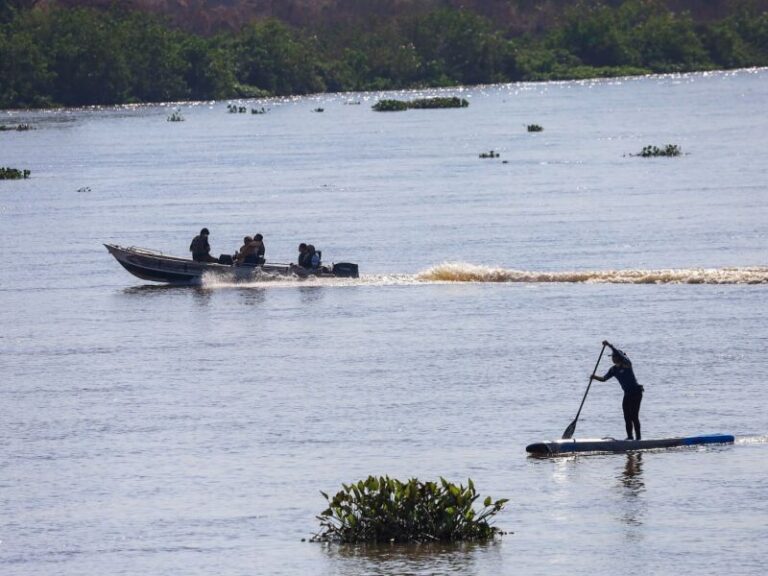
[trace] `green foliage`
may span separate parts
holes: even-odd
[[[485,498],[482,510],[476,511],[473,506],[478,496],[471,478],[466,486],[452,484],[441,477],[440,482],[421,482],[415,479],[404,482],[384,476],[380,477],[370,476],[366,479],[346,486],[333,497],[321,492],[328,503],[328,508],[317,517],[322,529],[312,540],[345,543],[389,543],[480,541],[491,539],[502,531],[490,525],[489,520],[506,505],[506,498],[494,501],[489,497]]]
[[[408,101],[404,101],[393,99],[385,99],[378,102],[371,107],[375,111],[404,111],[408,109],[429,109],[452,108],[462,108],[470,106],[468,101],[454,96],[455,97],[438,97],[419,99]]]
[[[669,144],[661,148],[654,146],[645,146],[637,156],[644,157],[672,157],[679,156],[683,153],[678,145]]]
[[[382,112],[403,111],[407,110],[409,106],[407,102],[394,99],[385,99],[378,102],[372,106],[372,110]]]
[[[22,123],[15,125],[0,125],[0,131],[28,131],[34,129],[31,125],[27,123]]]
[[[4,167],[0,167],[0,180],[17,179],[24,179],[28,178],[31,174],[30,170],[25,169],[21,170],[14,168]]]
[[[727,19],[696,25],[688,14],[672,12],[666,0],[581,0],[564,11],[557,25],[539,34],[512,38],[493,23],[468,9],[441,8],[433,11],[413,11],[409,16],[386,18],[373,14],[359,26],[320,27],[297,30],[277,20],[256,21],[236,33],[203,38],[172,28],[165,20],[140,12],[131,12],[114,3],[110,9],[57,8],[55,3],[45,10],[32,10],[24,0],[0,1],[0,108],[103,104],[260,97],[329,91],[376,90],[528,80],[570,79],[768,65],[768,13],[747,0],[735,0]]]

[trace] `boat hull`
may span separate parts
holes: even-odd
[[[276,263],[266,263],[260,266],[236,265],[200,262],[166,255],[154,251],[138,248],[127,248],[111,244],[104,244],[108,251],[128,272],[141,279],[149,281],[170,284],[198,284],[205,274],[214,274],[238,280],[251,280],[262,274],[295,277],[317,276],[322,277],[358,277],[357,265],[349,263],[334,264],[333,268],[310,271],[286,264]]]
[[[588,452],[623,452],[639,450],[658,449],[707,444],[725,444],[734,442],[734,436],[723,434],[714,434],[698,436],[640,440],[619,440],[611,438],[589,439],[564,439],[545,442],[534,443],[527,446],[526,450],[529,454],[539,456],[549,456]]]

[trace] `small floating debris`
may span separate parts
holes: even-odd
[[[26,169],[20,170],[15,168],[5,167],[0,167],[0,180],[25,179],[29,178],[31,174],[31,171]]]
[[[393,99],[385,99],[378,102],[371,107],[375,111],[404,111],[408,109],[431,109],[454,108],[464,108],[469,106],[469,102],[465,99],[463,99],[455,97],[439,97],[411,100],[413,101],[404,101]]]
[[[543,131],[543,127],[537,124],[531,124],[527,125],[527,131],[530,132],[541,132]]]
[[[23,124],[11,125],[0,125],[0,131],[28,131],[34,129],[31,125],[27,123],[21,123]]]
[[[680,156],[682,153],[680,146],[673,144],[669,144],[662,148],[655,146],[645,146],[639,154],[631,154],[631,156],[648,157],[671,157]]]
[[[484,159],[497,158],[501,157],[499,153],[494,151],[495,150],[491,150],[488,152],[484,152],[479,155],[479,158]]]
[[[175,110],[167,119],[167,121],[172,122],[181,122],[185,121],[185,119],[181,113],[180,110]]]
[[[82,187],[77,190],[78,193],[86,193],[91,192],[91,188],[89,187]]]
[[[313,110],[313,112],[317,113],[321,113],[324,112],[324,108],[318,107]]]

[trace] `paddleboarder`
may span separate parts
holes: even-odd
[[[595,374],[591,375],[590,380],[596,380],[600,382],[604,382],[614,377],[618,380],[624,392],[622,405],[627,435],[627,440],[641,440],[641,426],[639,418],[639,414],[644,388],[638,383],[634,373],[631,361],[625,353],[605,340],[602,345],[609,347],[612,351],[611,357],[614,365],[602,377]]]

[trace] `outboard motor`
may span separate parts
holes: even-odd
[[[233,258],[231,255],[227,254],[221,254],[218,259],[218,263],[221,264],[226,265],[230,265],[230,266],[234,264]]]
[[[334,263],[332,270],[334,275],[338,277],[357,278],[359,277],[358,265],[353,263],[342,262],[340,263]]]

